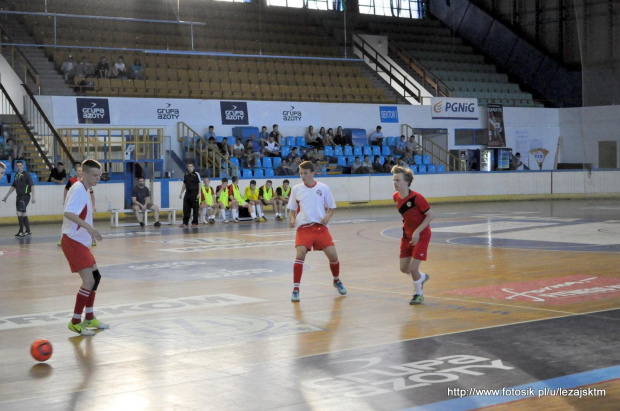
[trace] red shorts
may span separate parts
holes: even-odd
[[[62,249],[69,264],[72,272],[78,272],[84,269],[92,267],[96,265],[96,262],[89,248],[63,234],[61,242]]]
[[[418,242],[414,246],[411,244],[411,240],[404,237],[401,238],[400,254],[400,258],[405,258],[412,257],[417,260],[426,261],[427,257],[427,252],[430,241],[430,235],[426,235],[422,234]]]
[[[313,250],[318,251],[330,246],[334,246],[333,240],[326,225],[319,224],[314,224],[310,225],[303,225],[298,228],[296,234],[295,246],[304,246],[309,251]]]

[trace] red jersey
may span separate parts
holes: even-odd
[[[413,233],[422,223],[426,216],[425,214],[430,208],[429,204],[422,195],[414,191],[410,190],[408,195],[401,199],[399,192],[395,192],[393,198],[396,204],[396,206],[403,219],[403,238],[411,239]],[[420,234],[430,235],[431,231],[428,225]]]

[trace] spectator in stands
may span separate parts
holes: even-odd
[[[301,161],[300,157],[296,157],[292,160],[291,164],[291,168],[293,173],[293,175],[295,175],[299,174],[299,167],[301,163]]]
[[[242,159],[245,153],[245,148],[243,144],[242,143],[240,138],[236,138],[235,144],[232,146],[232,150],[233,156]]]
[[[245,148],[245,152],[243,156],[244,167],[248,168],[253,169],[256,167],[256,159],[261,157],[260,153],[253,150],[253,146],[251,144],[247,144]]]
[[[72,83],[75,75],[75,71],[77,64],[74,59],[73,55],[69,55],[67,60],[62,63],[60,69],[66,83]]]
[[[102,56],[100,61],[97,65],[95,69],[95,76],[98,78],[109,78],[111,74],[110,69],[109,63],[107,62],[107,58],[104,56]]]
[[[407,140],[405,135],[401,135],[399,140],[396,142],[394,151],[396,155],[401,156],[405,156],[406,154],[405,150],[407,144]]]
[[[219,153],[220,149],[216,141],[215,137],[209,137],[207,143],[203,148],[207,150],[207,154],[210,156],[214,156],[214,153]]]
[[[52,170],[48,179],[48,182],[52,182],[58,184],[64,184],[67,177],[67,174],[65,169],[64,168],[64,163],[60,162],[58,162],[56,166]]]
[[[292,147],[289,153],[286,158],[289,162],[292,162],[295,158],[299,158],[298,149],[297,147]]]
[[[124,58],[121,56],[119,56],[117,61],[114,65],[111,71],[111,77],[116,78],[122,79],[126,79],[127,77],[127,70],[126,65],[124,62]]]
[[[258,140],[261,145],[265,145],[268,141],[269,133],[266,126],[262,126],[261,132],[259,134]]]
[[[273,136],[278,145],[281,145],[281,140],[283,137],[282,133],[278,130],[278,125],[274,123],[272,132],[269,134],[269,138]]]
[[[89,62],[86,56],[84,56],[81,61],[74,69],[74,74],[73,72],[74,77],[88,78],[89,77],[93,76],[95,71],[92,64]]]
[[[334,146],[336,145],[335,141],[335,137],[333,133],[333,129],[329,128],[325,134],[321,136],[321,130],[324,130],[324,127],[321,127],[321,129],[319,132],[320,137],[322,137],[324,146]]]
[[[369,139],[370,145],[380,146],[382,145],[383,137],[382,128],[381,126],[377,126],[375,131],[371,134]]]
[[[372,167],[372,171],[375,173],[383,173],[385,172],[383,166],[380,162],[380,157],[379,155],[375,155],[373,160]]]
[[[5,140],[7,145],[5,148],[5,153],[7,154],[12,167],[16,166],[15,165],[15,160],[23,158],[24,146],[18,141],[16,141],[11,138],[8,138]],[[5,129],[5,138],[7,133]]]
[[[370,174],[373,169],[373,166],[368,155],[366,155],[364,156],[364,160],[362,163],[362,167],[363,167],[365,171],[362,173],[366,174]]]
[[[407,160],[410,164],[414,164],[414,156],[417,155],[417,145],[415,137],[415,135],[411,135],[408,142],[407,143],[405,148]]]
[[[340,145],[344,147],[346,145],[353,145],[352,138],[351,136],[345,136],[342,126],[338,126],[337,129],[336,134],[334,138],[334,142],[338,145]]]
[[[305,136],[305,144],[308,146],[316,147],[318,148],[322,148],[323,146],[322,140],[318,137],[317,133],[314,132],[314,128],[310,125],[308,128],[308,131]]]
[[[246,147],[251,146],[253,151],[260,154],[263,144],[262,140],[257,140],[256,136],[255,134],[251,134],[250,139],[246,141]],[[265,144],[268,140],[268,134],[265,141]]]
[[[130,79],[141,80],[145,79],[144,69],[141,63],[140,59],[136,58],[130,68],[129,73],[129,77]]]
[[[284,176],[292,175],[294,174],[289,160],[287,158],[283,158],[281,164],[276,170],[277,175]]]
[[[81,163],[79,162],[74,162],[73,167],[70,171],[69,176],[69,178],[77,178],[78,176],[78,167],[82,168],[81,167]]]
[[[268,143],[265,146],[263,150],[263,154],[266,156],[271,157],[278,157],[280,156],[280,152],[279,145],[275,140],[274,136],[270,135]]]
[[[219,149],[221,155],[227,159],[229,158],[233,155],[231,147],[228,143],[228,141],[227,137],[224,137],[220,143],[216,143]]]
[[[367,173],[362,170],[362,164],[360,160],[359,156],[356,156],[354,160],[354,163],[351,164],[351,174],[365,174]]]
[[[403,159],[405,158],[400,158],[398,161],[398,165],[402,167],[409,168],[410,168],[408,163]]]
[[[215,140],[217,136],[216,135],[214,131],[214,126],[212,125],[211,124],[208,128],[208,130],[205,135],[205,137],[208,141],[211,137]]]
[[[388,155],[383,165],[384,173],[390,173],[392,169],[396,164],[392,155]]]
[[[315,175],[323,175],[323,165],[319,160],[315,158],[316,159],[311,160],[314,166],[315,171]]]
[[[139,177],[137,186],[133,187],[131,196],[132,204],[132,208],[141,227],[145,226],[143,220],[142,213],[146,214],[147,210],[153,210],[155,222],[154,227],[159,227],[162,225],[159,221],[159,207],[151,202],[151,197],[149,188],[145,186],[145,177]]]

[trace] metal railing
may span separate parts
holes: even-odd
[[[228,176],[235,175],[239,176],[239,168],[226,157],[222,155],[219,151],[208,149],[206,139],[184,122],[177,122],[177,141],[183,142],[185,155],[185,159],[190,160],[194,160],[197,169],[210,170],[210,175],[213,177],[221,176],[223,171]]]
[[[26,94],[24,97],[24,116],[31,126],[48,154],[51,159],[51,163],[55,163],[65,158],[73,164],[75,161],[71,153],[43,111],[32,93],[26,85],[22,84]],[[51,156],[49,155],[51,150]]]
[[[111,128],[61,128],[57,130],[60,137],[73,157],[79,159],[91,158],[103,163],[107,172],[124,172],[124,162],[129,161],[140,162],[160,159],[163,154],[164,128]]]
[[[388,41],[388,49],[391,51],[401,59],[422,78],[423,82],[435,90],[435,96],[452,97],[453,93],[449,86],[448,86],[416,59],[414,57],[395,41]]]
[[[460,158],[453,155],[447,150],[432,141],[432,140],[423,138],[420,134],[415,132],[415,128],[407,124],[401,124],[401,134],[407,136],[414,135],[417,147],[420,153],[428,155],[431,157],[431,162],[435,164],[442,164],[446,167],[446,171],[466,171],[466,164],[463,164]]]
[[[19,48],[19,47],[13,45],[5,46],[4,43],[13,43],[15,42],[0,23],[0,36],[3,47],[9,47],[10,60],[9,63],[15,72],[18,73],[23,70],[23,75],[22,79],[26,85],[29,81],[32,83],[40,90],[41,83],[40,82],[40,76],[38,72],[32,64]],[[22,66],[22,70],[19,70],[18,63]]]
[[[20,113],[4,86],[0,82],[0,89],[2,93],[2,105],[4,114],[13,115],[17,116],[19,122],[29,138],[31,143],[35,148],[50,171],[53,169],[53,165],[48,158],[47,153],[43,149],[37,140],[28,123],[22,114]]]
[[[380,74],[385,73],[388,77],[388,82],[393,88],[395,84],[403,90],[401,95],[406,98],[412,98],[422,105],[422,90],[407,77],[403,74],[403,70],[398,66],[393,64],[367,42],[360,35],[354,35],[352,39],[352,44],[353,48],[358,50],[362,54],[362,58],[368,59],[370,66],[374,65],[376,73]]]

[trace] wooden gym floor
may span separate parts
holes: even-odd
[[[80,279],[71,272],[57,243],[60,224],[32,226],[33,237],[15,239],[16,226],[0,228],[0,410],[397,410],[401,409],[460,410],[487,407],[492,410],[535,409],[617,409],[620,398],[620,206],[616,199],[434,204],[433,241],[422,270],[432,275],[425,287],[425,305],[408,306],[413,289],[409,278],[398,272],[400,219],[394,207],[338,209],[330,227],[341,260],[341,277],[349,293],[341,297],[332,286],[326,257],[318,252],[309,253],[302,281],[300,303],[291,303],[294,231],[284,222],[275,222],[270,210],[268,223],[220,224],[189,229],[168,226],[112,229],[107,221],[95,222],[105,239],[93,250],[103,277],[95,306],[96,315],[112,327],[91,337],[78,337],[67,329]],[[49,362],[38,364],[29,355],[30,342],[42,337],[52,342],[55,351]]]

